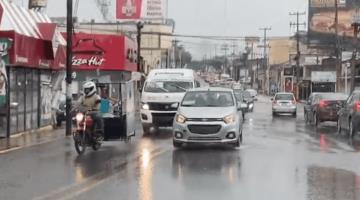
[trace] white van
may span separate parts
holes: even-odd
[[[188,69],[153,69],[149,74],[143,88],[141,98],[141,117],[144,133],[149,133],[152,127],[156,129],[159,127],[168,127],[172,126],[174,117],[177,111],[179,104],[187,90],[189,89],[206,86],[205,82],[192,70]]]

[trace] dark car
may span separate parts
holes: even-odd
[[[316,126],[318,126],[320,122],[330,121],[337,122],[338,120],[338,112],[341,107],[341,106],[346,100],[348,96],[346,94],[340,93],[315,93],[311,94],[304,108],[304,114],[305,122],[308,123],[312,123]]]
[[[346,130],[350,138],[352,138],[360,129],[360,90],[355,90],[357,91],[354,91],[343,105],[338,113],[339,116],[338,121],[338,132],[341,133],[343,129]]]

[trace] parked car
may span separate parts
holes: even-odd
[[[273,99],[272,97],[272,115],[275,116],[279,114],[292,114],[295,118],[297,115],[297,103],[293,93],[287,93],[283,92],[285,93],[276,93],[274,97]]]
[[[349,97],[341,106],[341,108],[338,113],[339,117],[338,118],[338,132],[341,134],[342,130],[346,130],[348,134],[351,139],[360,131],[360,90],[355,90]]]
[[[305,121],[308,123],[312,123],[316,126],[318,126],[320,122],[331,121],[337,122],[338,120],[338,112],[341,106],[346,100],[348,96],[346,94],[340,93],[317,93],[310,95],[309,100],[308,100],[306,105],[305,106]]]
[[[238,147],[242,141],[242,124],[241,109],[247,106],[246,105],[237,103],[232,89],[218,88],[198,88],[187,91],[182,101],[176,114],[173,126],[173,143],[174,147],[179,148],[184,144],[190,143],[193,144],[226,144]]]

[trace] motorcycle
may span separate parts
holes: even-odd
[[[95,137],[94,128],[94,121],[92,117],[91,118],[92,111],[78,111],[75,116],[74,119],[76,126],[75,130],[73,132],[73,136],[75,148],[78,154],[81,155],[85,153],[87,147],[92,147],[93,150],[96,151],[100,149],[102,142],[101,138],[100,140]]]

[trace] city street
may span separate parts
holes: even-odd
[[[261,96],[255,106],[254,112],[247,115],[244,127],[244,142],[240,148],[236,149],[221,147],[191,147],[175,150],[172,145],[171,129],[165,129],[154,135],[142,136],[140,122],[138,126],[139,133],[131,143],[115,142],[107,143],[97,152],[90,150],[84,155],[79,157],[74,149],[72,138],[59,138],[53,141],[0,154],[0,200],[18,200],[33,199],[38,200],[75,199],[79,200],[116,199],[127,200],[138,199],[143,200],[194,199],[229,199],[264,200],[268,199],[285,200],[349,200],[360,199],[360,157],[358,144],[349,145],[345,136],[336,136],[336,123],[324,123],[317,129],[310,125],[305,125],[303,117],[303,107],[299,103],[297,120],[290,116],[281,116],[273,118],[271,114],[271,103],[269,99]]]

